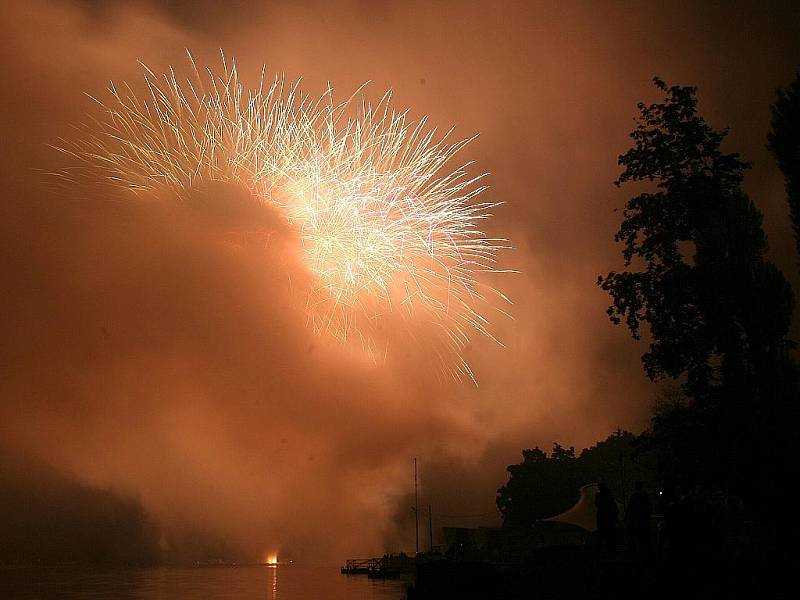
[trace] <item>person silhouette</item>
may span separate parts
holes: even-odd
[[[601,549],[609,553],[613,553],[616,548],[616,524],[618,516],[618,508],[614,497],[611,491],[604,482],[598,483],[598,491],[595,497],[597,528]]]
[[[635,481],[635,490],[630,497],[627,509],[625,515],[632,552],[638,556],[644,557],[650,552],[650,519],[652,511],[652,506],[649,498],[643,487],[642,481]]]

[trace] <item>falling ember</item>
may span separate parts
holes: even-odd
[[[190,54],[193,77],[180,83],[172,69],[160,77],[144,66],[147,93],[139,97],[129,85],[110,85],[110,99],[98,101],[102,113],[82,128],[79,140],[63,140],[60,148],[80,163],[58,174],[68,182],[86,178],[137,193],[166,189],[183,199],[200,183],[218,181],[242,185],[263,207],[278,207],[302,240],[302,255],[316,283],[306,299],[308,321],[316,332],[358,344],[374,356],[383,355],[384,324],[418,322],[437,339],[433,349],[446,373],[475,380],[461,353],[475,334],[493,339],[486,312],[508,302],[505,295],[477,280],[480,273],[500,272],[495,257],[508,243],[486,236],[479,226],[496,204],[475,201],[484,190],[483,175],[468,176],[467,163],[452,170],[445,167],[472,139],[448,142],[451,131],[437,138],[424,117],[416,123],[390,107],[390,91],[374,106],[355,94],[345,101],[335,104],[331,88],[315,99],[277,75],[270,83],[263,72],[256,88],[246,89],[240,80],[235,63],[228,65],[223,54],[221,75],[205,68],[202,75]]]

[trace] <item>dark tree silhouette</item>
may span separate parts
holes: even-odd
[[[793,82],[784,89],[777,89],[775,102],[772,106],[771,130],[768,134],[768,148],[777,162],[785,178],[785,184],[791,219],[797,248],[800,254],[800,72],[798,72]]]
[[[698,113],[695,87],[669,86],[656,77],[655,85],[667,95],[662,103],[638,105],[640,114],[636,128],[630,135],[635,145],[618,159],[624,170],[615,184],[655,183],[655,190],[641,192],[628,201],[616,240],[624,244],[623,255],[626,267],[641,266],[640,270],[614,272],[598,279],[598,284],[613,297],[607,314],[616,325],[624,320],[635,339],[640,337],[643,323],[648,325],[652,343],[643,357],[644,369],[651,380],[686,375],[688,392],[694,397],[708,396],[724,378],[753,372],[763,355],[778,352],[789,327],[793,302],[792,290],[780,272],[763,258],[767,245],[760,212],[740,187],[744,171],[750,166],[735,153],[725,154],[719,148],[727,132],[713,130]]]
[[[506,484],[498,490],[497,505],[506,526],[522,527],[531,526],[535,521],[563,512],[577,500],[579,488],[582,483],[578,478],[575,467],[576,460],[574,447],[564,448],[555,442],[550,455],[538,448],[523,450],[523,463],[508,466],[509,479]]]
[[[528,527],[538,520],[556,515],[570,508],[578,500],[580,487],[586,484],[604,481],[618,498],[624,499],[636,480],[650,481],[654,478],[655,470],[651,460],[636,456],[635,436],[629,432],[617,431],[605,440],[585,449],[577,457],[574,447],[566,448],[555,442],[550,455],[538,448],[523,450],[523,462],[508,467],[509,478],[506,484],[498,490],[497,505],[502,515],[504,526]]]
[[[685,401],[658,409],[645,441],[659,456],[665,483],[686,489],[701,484],[749,498],[754,512],[781,486],[775,455],[792,451],[797,415],[797,373],[787,354],[789,328],[794,300],[792,290],[781,272],[763,257],[768,244],[762,229],[762,215],[741,188],[744,171],[750,166],[735,153],[723,153],[720,147],[728,131],[713,130],[697,112],[696,88],[667,85],[657,77],[654,84],[666,95],[661,103],[638,105],[640,113],[632,134],[633,147],[618,158],[624,170],[615,184],[638,184],[639,193],[627,202],[616,240],[624,244],[623,255],[627,270],[598,277],[598,284],[613,297],[607,314],[615,325],[624,322],[637,340],[647,326],[651,345],[643,357],[644,370],[651,379],[680,378]]]

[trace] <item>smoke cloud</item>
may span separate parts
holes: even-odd
[[[642,375],[638,357],[645,350],[605,320],[607,299],[595,285],[596,276],[621,265],[613,239],[626,193],[613,188],[617,155],[625,150],[636,101],[654,98],[650,78],[700,86],[701,109],[715,127],[732,126],[729,146],[757,163],[746,184],[763,211],[773,256],[791,277],[797,277],[781,177],[763,149],[773,89],[791,78],[800,47],[791,26],[800,16],[791,2],[764,12],[756,3],[669,11],[646,4],[597,9],[593,3],[509,4],[502,8],[423,3],[400,6],[347,2],[328,8],[241,2],[236,10],[215,2],[107,3],[30,0],[3,4],[0,78],[2,193],[0,204],[0,308],[4,328],[0,349],[0,434],[10,451],[0,454],[0,471],[16,466],[13,490],[32,489],[44,480],[70,486],[121,501],[142,534],[144,548],[157,537],[160,552],[187,559],[208,554],[209,544],[237,556],[259,558],[268,550],[308,560],[330,560],[411,547],[408,525],[413,456],[419,457],[422,500],[432,505],[435,525],[492,523],[495,491],[524,446],[588,445],[620,427],[639,431],[646,423],[653,387]],[[412,346],[400,345],[379,365],[310,332],[297,299],[306,284],[295,241],[278,216],[255,212],[242,190],[220,185],[198,189],[185,205],[159,197],[88,194],[69,199],[50,190],[41,171],[61,167],[64,159],[48,147],[94,108],[83,92],[100,95],[108,80],[142,81],[138,59],[154,68],[185,67],[185,48],[190,48],[200,64],[215,64],[220,49],[237,58],[243,79],[256,80],[263,62],[319,93],[330,79],[342,98],[367,79],[375,96],[392,86],[396,105],[464,135],[482,134],[463,154],[491,173],[488,199],[502,202],[488,232],[513,240],[504,264],[520,274],[491,276],[513,300],[513,321],[498,318],[494,331],[507,348],[477,339],[466,351],[480,385],[441,383]],[[112,501],[75,501],[99,515]]]

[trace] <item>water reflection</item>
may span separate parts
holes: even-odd
[[[278,569],[277,565],[272,565],[268,570],[271,574],[271,587],[272,593],[271,600],[278,600]]]
[[[293,565],[287,566],[157,568],[147,569],[95,570],[76,568],[0,568],[0,598],[7,600],[249,600],[257,599],[276,600],[400,600],[405,598],[405,585],[398,581],[375,581],[362,576],[342,576],[336,567],[306,567]]]

